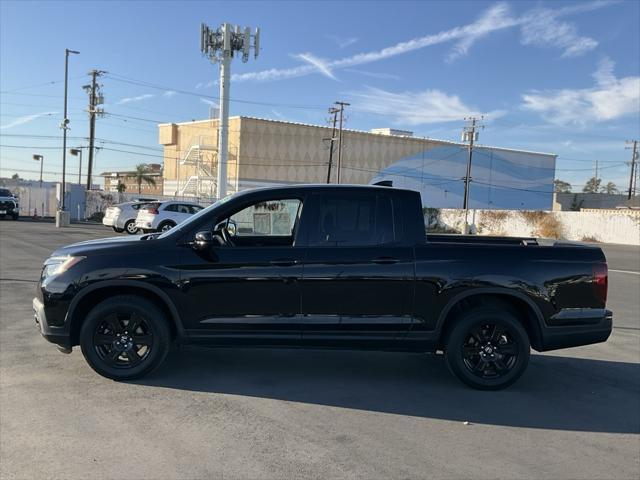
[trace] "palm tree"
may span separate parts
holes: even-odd
[[[133,175],[138,186],[138,193],[141,194],[141,187],[143,180],[147,185],[156,186],[155,178],[150,174],[151,168],[146,164],[142,163],[137,165],[136,164],[134,175]]]

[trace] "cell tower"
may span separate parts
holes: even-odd
[[[217,195],[219,199],[225,197],[227,192],[228,127],[230,84],[230,72],[231,60],[236,52],[242,52],[242,62],[248,62],[251,46],[254,50],[254,59],[259,55],[259,37],[260,31],[257,27],[252,35],[250,27],[241,28],[224,22],[218,29],[213,30],[202,22],[200,32],[200,42],[201,52],[208,57],[212,63],[220,62],[220,82],[219,131],[218,154],[217,183]]]

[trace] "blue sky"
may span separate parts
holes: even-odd
[[[102,79],[106,116],[97,120],[98,171],[130,167],[138,163],[160,161],[156,122],[183,121],[205,118],[218,93],[218,71],[199,52],[199,22],[217,26],[224,21],[262,29],[260,57],[245,64],[236,58],[232,64],[231,113],[325,125],[328,107],[336,100],[348,101],[347,128],[389,127],[412,130],[417,135],[459,141],[464,116],[485,114],[482,144],[559,154],[556,177],[570,181],[578,190],[593,173],[594,161],[598,159],[602,178],[624,189],[628,179],[630,152],[625,149],[625,140],[640,137],[640,1],[546,2],[364,2],[159,2],[0,1],[0,174],[36,178],[39,165],[31,159],[33,153],[45,154],[45,180],[59,178],[62,162],[60,133],[65,47],[82,52],[70,58],[69,110],[71,146],[85,146],[88,133],[87,98],[81,87],[89,82],[88,71],[95,68],[109,72]],[[69,158],[69,173],[77,171],[77,159]]]

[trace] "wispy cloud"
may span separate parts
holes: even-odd
[[[564,50],[562,57],[578,56],[597,47],[598,42],[592,38],[581,36],[577,33],[577,28],[573,24],[557,20],[560,12],[548,9],[535,9],[526,16],[526,20],[523,24],[521,30],[521,42],[525,45],[532,45],[546,47],[554,47]]]
[[[328,38],[334,41],[340,49],[346,48],[347,47],[357,42],[359,39],[355,37],[344,38],[334,35],[327,35],[327,39]]]
[[[216,102],[205,98],[200,98],[200,100],[201,102],[213,107],[218,108],[219,106],[220,105]]]
[[[329,78],[337,81],[338,80],[331,70],[330,66],[328,64],[329,62],[325,60],[319,58],[310,53],[303,53],[294,55],[294,57],[304,61],[316,68],[318,71]]]
[[[354,108],[369,113],[382,115],[390,117],[394,124],[415,126],[416,125],[440,123],[455,121],[459,122],[466,116],[483,114],[476,109],[467,105],[456,95],[451,95],[439,90],[427,90],[415,92],[408,91],[397,93],[391,92],[377,88],[367,87],[363,92],[353,92],[349,94]],[[485,114],[493,119],[505,114],[505,112],[498,110]]]
[[[37,119],[42,117],[54,115],[59,112],[42,112],[40,113],[32,114],[19,117],[8,124],[2,125],[0,127],[2,130],[11,128],[16,126],[25,124],[33,121]]]
[[[177,92],[172,90],[168,90],[164,92],[163,93],[163,97],[170,98],[176,95],[177,93]]]
[[[281,69],[271,69],[232,75],[233,81],[262,81],[287,79],[304,76],[319,72],[327,76],[327,71],[334,75],[335,70],[371,63],[443,43],[455,42],[445,60],[451,62],[467,54],[475,43],[492,33],[520,26],[523,44],[563,49],[563,56],[576,56],[596,47],[598,42],[588,37],[580,36],[573,24],[557,20],[563,17],[608,6],[612,2],[596,1],[557,9],[535,9],[518,16],[512,14],[507,3],[497,3],[486,10],[473,22],[436,33],[419,37],[378,50],[361,53],[339,59],[322,61],[323,71],[315,64],[309,61],[308,54],[303,54],[308,58],[302,58],[307,64]]]
[[[120,105],[129,103],[142,101],[151,98],[155,96],[154,94],[145,94],[141,95],[132,97],[126,97],[121,99],[114,104],[119,105]]]
[[[400,80],[401,77],[398,75],[388,73],[380,72],[374,72],[358,69],[354,69],[348,68],[343,71],[354,73],[373,78],[381,79],[396,80]]]
[[[613,73],[614,63],[608,58],[603,58],[593,76],[596,82],[592,88],[533,91],[523,95],[523,109],[536,112],[552,124],[565,125],[569,124],[584,125],[591,123],[616,119],[631,114],[636,114],[640,109],[640,76],[632,76],[618,79]]]

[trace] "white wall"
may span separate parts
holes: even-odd
[[[486,210],[470,210],[469,219],[473,232],[482,235],[560,238],[575,241],[593,241],[633,245],[640,245],[640,211],[603,210],[574,212],[570,211],[541,212],[535,211]],[[460,209],[441,209],[431,215],[431,223],[425,214],[425,221],[428,227],[462,231],[464,219],[464,211]]]

